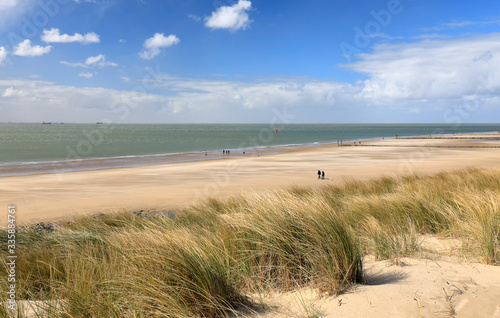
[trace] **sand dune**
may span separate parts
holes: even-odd
[[[320,297],[311,290],[301,290],[286,294],[272,295],[267,295],[266,300],[275,306],[275,312],[257,316],[260,318],[285,317],[313,317],[374,318],[397,317],[417,317],[440,318],[458,317],[467,318],[491,318],[500,317],[500,268],[476,263],[469,263],[462,260],[449,261],[426,259],[408,259],[403,259],[405,266],[395,266],[386,261],[376,262],[369,259],[364,259],[367,281],[365,285],[358,285],[347,293],[334,297]]]

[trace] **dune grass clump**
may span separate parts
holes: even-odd
[[[347,225],[335,211],[327,209],[324,203],[314,202],[315,196],[308,200],[301,200],[293,199],[295,194],[283,193],[254,197],[244,209],[245,221],[234,226],[237,232],[237,238],[248,285],[258,290],[264,288],[272,288],[280,290],[289,290],[306,285],[318,288],[320,292],[325,292],[329,294],[336,294],[344,290],[355,282],[359,282],[362,276],[361,257],[354,236]]]
[[[500,265],[500,200],[499,193],[491,190],[485,190],[480,194],[468,190],[465,192],[455,195],[453,202],[442,207],[454,220],[454,227],[453,231],[457,237],[463,237],[467,247],[473,254],[477,254],[486,264]]]
[[[185,225],[166,218],[143,219],[134,216],[128,225],[120,221],[129,217],[123,213],[115,215],[116,220],[110,222],[111,215],[104,218],[93,218],[94,228],[86,228],[81,224],[87,224],[88,219],[82,219],[53,233],[44,233],[51,244],[33,241],[31,264],[21,262],[16,269],[21,274],[18,278],[19,299],[31,300],[34,305],[39,300],[43,301],[42,306],[36,311],[43,317],[206,317],[224,316],[226,312],[244,304],[246,300],[238,289],[238,274],[233,271],[234,263],[222,237],[209,232],[201,233],[195,222],[208,223],[193,217],[193,231],[186,230]],[[50,301],[58,302],[57,308],[44,305]],[[29,237],[38,233],[28,230],[22,233]],[[8,286],[2,284],[2,291]],[[44,246],[44,251],[36,248]]]
[[[234,271],[234,260],[223,237],[215,237],[207,232],[194,234],[183,229],[166,232],[161,229],[156,229],[146,235],[142,233],[128,233],[119,235],[119,241],[127,242],[128,250],[125,256],[132,270],[124,276],[125,284],[129,289],[137,291],[134,296],[139,304],[143,304],[142,311],[154,316],[161,315],[172,317],[193,317],[200,316],[209,317],[222,316],[226,312],[244,304],[245,300],[238,287],[238,273]],[[122,280],[113,283],[117,288],[121,286]],[[143,238],[137,239],[137,234],[141,234]]]

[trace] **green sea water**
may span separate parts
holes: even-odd
[[[500,124],[322,124],[101,124],[0,124],[0,167],[11,164],[34,164],[42,162],[51,162],[105,158],[144,157],[157,155],[214,152],[231,149],[234,153],[251,149],[264,149],[277,146],[305,146],[317,143],[336,142],[341,139],[345,141],[386,137],[475,132],[500,131]]]

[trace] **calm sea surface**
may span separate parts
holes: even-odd
[[[240,154],[245,151],[249,154],[273,151],[278,152],[280,147],[301,146],[332,142],[385,137],[476,132],[500,131],[500,124],[321,124],[130,124],[0,124],[0,176],[19,174],[50,172],[58,165],[58,171],[65,171],[124,166],[195,160],[211,159],[222,153],[222,149],[229,149],[235,154]]]

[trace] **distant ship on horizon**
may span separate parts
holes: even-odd
[[[51,124],[51,122],[49,122],[43,121],[42,124]]]

